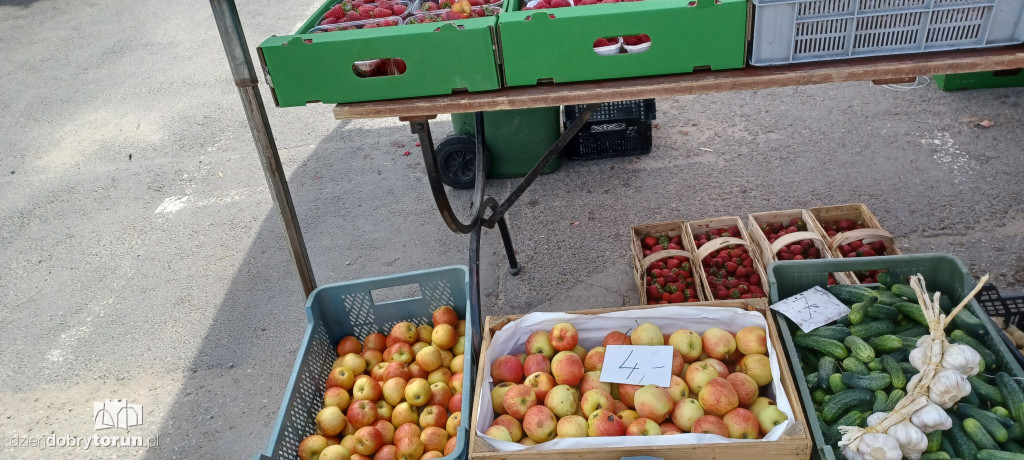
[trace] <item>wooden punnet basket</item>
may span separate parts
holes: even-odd
[[[694,235],[701,234],[709,230],[727,228],[731,226],[737,226],[740,233],[740,238],[718,238],[697,249],[695,255],[697,259],[698,266],[701,266],[701,281],[704,292],[710,300],[715,296],[708,283],[700,261],[713,252],[726,246],[734,244],[739,244],[747,247],[750,257],[754,259],[754,268],[760,276],[760,283],[765,293],[769,292],[767,276],[764,270],[764,265],[761,261],[758,249],[752,240],[740,218],[733,216],[725,216],[685,223],[685,228],[689,241],[696,246]]]
[[[695,289],[700,300],[712,300],[702,286],[700,279],[704,279],[699,260],[695,256],[696,251],[693,240],[687,236],[684,222],[678,222],[666,222],[640,225],[631,227],[631,244],[634,279],[637,286],[641,305],[645,305],[648,303],[645,280],[647,269],[651,264],[666,257],[683,255],[690,260],[691,271],[695,279]],[[641,241],[648,236],[655,236],[664,234],[670,237],[679,236],[684,250],[665,250],[644,258]]]
[[[476,401],[473,405],[469,454],[470,459],[495,460],[528,460],[557,458],[561,460],[619,460],[625,457],[647,456],[669,460],[720,459],[729,460],[751,459],[764,460],[809,460],[812,445],[803,406],[774,320],[766,299],[749,299],[705,302],[699,306],[739,308],[760,313],[766,317],[768,335],[772,344],[769,354],[777,357],[780,374],[780,383],[791,406],[793,414],[792,424],[776,441],[734,440],[712,443],[657,446],[567,449],[531,449],[516,451],[499,451],[477,434],[481,391],[490,391],[489,383],[485,389],[485,374],[490,371],[483,368],[478,372],[475,389]],[[486,356],[494,334],[523,315],[486,317],[483,328],[481,357]],[[652,305],[570,312],[571,314],[594,315],[622,311],[658,308],[665,305]]]
[[[805,209],[790,210],[753,213],[748,215],[748,229],[752,239],[760,251],[761,260],[765,267],[774,262],[778,261],[777,253],[782,247],[801,240],[810,239],[819,250],[823,259],[835,257],[824,230],[809,211]],[[794,218],[802,219],[808,230],[788,234],[770,243],[761,229],[761,225],[778,222],[787,222]],[[833,274],[839,284],[857,284],[856,276],[849,272],[838,272]]]
[[[884,229],[875,216],[863,203],[815,207],[808,211],[814,216],[817,226],[822,229],[823,234],[828,242],[834,258],[846,258],[840,249],[841,246],[855,240],[862,240],[866,243],[880,240],[884,242],[885,250],[883,255],[900,255],[901,251],[898,248],[892,235]],[[851,219],[862,224],[865,228],[839,233],[832,237],[828,237],[826,228],[831,224],[842,219]],[[859,284],[858,278],[851,271],[850,284]]]

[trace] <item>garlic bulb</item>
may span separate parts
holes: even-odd
[[[889,428],[887,434],[896,440],[899,444],[903,456],[911,460],[917,460],[926,449],[928,445],[928,440],[924,433],[911,423],[907,421],[903,421]]]
[[[923,373],[918,373],[911,377],[905,388],[906,394],[913,394],[914,390],[920,381],[922,377]]]
[[[933,338],[929,335],[922,335],[915,344],[915,348],[930,348]]]
[[[857,448],[857,453],[861,455],[865,460],[901,460],[903,455],[899,444],[896,439],[886,434],[876,433],[867,433],[859,438],[859,442]]]
[[[958,371],[965,376],[972,376],[978,373],[981,360],[980,354],[970,346],[959,344],[954,344],[947,348],[944,352],[941,363],[941,367]]]
[[[971,390],[971,386],[964,375],[957,371],[946,369],[936,374],[929,387],[929,399],[941,407],[947,409],[951,407],[962,398],[970,394]]]
[[[851,450],[849,446],[844,446],[841,450],[842,454],[846,460],[864,460],[864,457],[855,451]]]
[[[926,434],[938,430],[949,430],[952,426],[952,421],[946,411],[934,403],[930,401],[926,406],[916,411],[911,417],[910,422]]]
[[[890,414],[887,412],[875,412],[867,418],[866,422],[868,427],[872,427],[877,425],[883,421]]]
[[[913,349],[909,355],[909,361],[913,367],[919,371],[923,371],[927,367],[929,358],[931,353],[930,347],[918,347]]]

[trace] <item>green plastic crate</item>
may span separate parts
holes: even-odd
[[[465,341],[468,347],[464,357],[463,389],[473,389],[475,364],[470,345],[477,331],[473,330],[469,302],[468,268],[464,266],[445,267],[322,286],[311,292],[306,304],[307,327],[265,455],[258,457],[264,460],[292,460],[296,458],[297,448],[302,439],[316,432],[314,417],[322,407],[326,381],[336,358],[336,345],[341,338],[353,334],[361,339],[372,332],[388,333],[395,324],[407,320],[418,325],[431,323],[433,310],[442,305],[450,305],[466,323]],[[468,447],[470,417],[464,417],[459,428],[456,450],[441,460],[454,460],[463,458]],[[411,290],[410,284],[418,286],[420,296],[388,301],[375,301],[373,291],[385,289]],[[473,400],[471,390],[462,392],[462,409],[471,414]]]
[[[307,33],[337,0],[327,0],[298,30],[296,34],[270,37],[260,44],[258,53],[275,102],[280,107],[302,106],[310,102],[344,103],[448,94],[465,91],[474,92],[499,89],[495,34],[496,20],[494,16],[443,22],[321,33]],[[406,71],[400,75],[360,78],[352,68],[355,62],[384,58],[400,58],[406,63]]]
[[[716,70],[744,67],[748,5],[747,0],[649,0],[537,10],[519,11],[521,0],[506,0],[506,13],[497,16],[505,86],[530,86],[545,82],[558,83],[669,74],[688,73],[701,68]],[[594,51],[593,42],[600,37],[619,37],[646,33],[651,39],[650,49],[641,53],[600,56]]]
[[[831,259],[775,262],[769,265],[767,272],[770,288],[770,298],[772,303],[807,290],[814,286],[825,287],[828,273],[836,272],[887,269],[900,276],[918,274],[924,275],[927,289],[943,291],[956,304],[973,289],[976,282],[962,262],[950,254],[915,254],[843,259]],[[814,447],[811,455],[813,459],[835,460],[844,458],[836,448],[825,445],[812,399],[801,369],[797,349],[793,343],[793,334],[798,328],[779,313],[775,317],[796,383],[812,435]],[[1024,375],[1021,368],[999,337],[1001,333],[978,302],[972,299],[967,307],[986,324],[988,335],[983,338],[984,345],[997,353],[1000,367],[1013,376]]]
[[[940,89],[947,91],[951,91],[990,88],[1000,88],[1024,86],[1024,68],[1002,70],[956,74],[933,75],[933,78]]]

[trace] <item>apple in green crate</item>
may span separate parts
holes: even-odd
[[[422,430],[420,437],[422,443],[425,451],[441,451],[448,440],[449,436],[447,432],[444,428],[436,427],[427,427]]]
[[[402,321],[393,326],[388,337],[386,338],[386,342],[390,339],[393,343],[397,343],[401,342],[410,345],[410,346],[416,342],[418,338],[418,332],[416,326],[407,321]]]
[[[418,409],[410,404],[406,400],[396,405],[392,412],[391,422],[396,428],[406,424],[417,424],[419,420],[419,414]]]
[[[343,411],[347,409],[351,401],[348,393],[344,388],[338,387],[331,387],[326,390],[324,394],[324,406],[336,406]]]
[[[378,414],[378,420],[391,420],[393,411],[393,406],[384,400],[379,400],[375,402]]]
[[[415,407],[421,407],[426,405],[430,400],[430,385],[427,380],[420,378],[414,378],[409,380],[404,390],[405,400],[411,405]]]
[[[385,444],[393,444],[394,433],[396,428],[391,422],[390,420],[378,420],[371,425],[375,428],[381,433],[383,440]]]
[[[464,375],[460,370],[459,372],[453,373],[448,382],[448,386],[451,391],[452,395],[461,394],[463,391],[463,383]]]
[[[387,348],[386,343],[386,337],[383,333],[375,332],[367,335],[364,340],[363,347],[364,351],[369,350],[374,350],[382,352]]]
[[[393,405],[397,405],[405,400],[405,388],[407,384],[406,380],[400,377],[392,377],[384,382],[382,386],[382,396],[384,400]]]
[[[322,435],[327,436],[336,436],[343,431],[347,423],[345,416],[341,410],[336,406],[327,406],[319,411],[315,417],[316,426]]]
[[[415,358],[416,363],[427,372],[431,372],[442,366],[442,357],[440,349],[434,346],[427,345],[416,353]]]
[[[328,447],[328,441],[324,436],[314,434],[303,439],[299,444],[297,454],[301,460],[313,460],[319,457],[324,450]]]
[[[363,346],[356,337],[351,335],[342,338],[338,343],[336,347],[336,352],[339,357],[352,353],[358,354],[363,350]]]
[[[458,429],[461,424],[461,411],[450,412],[450,413],[445,425],[445,429],[449,436],[456,436],[458,432]]]
[[[352,402],[346,413],[347,423],[355,429],[358,429],[373,424],[378,418],[378,413],[375,403],[365,400],[357,400]]]
[[[397,459],[400,460],[417,460],[422,456],[424,447],[422,442],[418,436],[414,437],[408,437],[396,438],[395,443]]]
[[[356,374],[355,374],[350,370],[344,367],[339,367],[331,370],[326,383],[326,388],[339,387],[347,390],[352,389]]]
[[[425,343],[429,344],[431,342],[431,338],[433,327],[429,325],[424,324],[424,325],[417,326],[417,343]]]
[[[452,454],[457,446],[458,438],[455,436],[451,436],[445,446],[445,450],[441,453],[445,456]]]
[[[394,438],[395,444],[399,439],[413,438],[418,440],[422,430],[415,422],[411,423],[404,423],[400,425],[395,429]]]
[[[349,460],[351,453],[344,447],[340,445],[330,445],[321,452],[317,460]]]
[[[385,444],[376,452],[372,458],[372,460],[397,460],[397,448],[392,444]],[[359,460],[358,458],[354,458],[350,457],[349,460]]]
[[[374,402],[380,398],[382,394],[382,390],[380,384],[370,376],[366,375],[361,375],[355,379],[352,389],[352,398],[356,400],[365,400]]]
[[[387,348],[382,355],[384,360],[390,362],[406,364],[413,362],[415,355],[410,344],[403,342],[396,342]]]
[[[441,324],[433,328],[430,341],[433,345],[443,350],[451,350],[455,354],[461,354],[461,352],[455,351],[454,348],[459,341],[461,336],[454,327],[448,324]]]
[[[372,456],[383,444],[383,438],[380,432],[375,428],[371,426],[365,426],[358,429],[354,435],[355,441],[355,452],[361,455]]]
[[[429,385],[430,393],[430,398],[427,405],[437,405],[443,407],[447,407],[449,401],[452,397],[452,392],[446,383],[440,382],[436,382]]]
[[[438,382],[445,383],[449,382],[453,374],[450,370],[442,367],[430,372],[426,379],[430,385]]]

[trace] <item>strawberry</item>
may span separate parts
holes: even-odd
[[[658,243],[658,239],[653,236],[648,236],[642,239],[642,243],[643,247],[649,249]],[[605,44],[608,41],[602,38],[597,39],[600,40],[605,40]],[[596,47],[596,40],[595,45]]]
[[[368,5],[363,5],[359,7],[358,7],[357,11],[361,14],[359,15],[368,14],[372,14],[375,8],[374,6]]]
[[[334,24],[338,22],[338,19],[337,19],[333,17],[327,17],[318,24],[320,25],[325,25]]]
[[[438,7],[442,9],[447,9],[451,8],[452,3],[451,0],[440,0],[438,3]]]
[[[682,292],[676,292],[672,294],[671,293],[669,300],[670,303],[679,303],[686,302],[687,300],[687,296]]]
[[[370,23],[372,24],[367,24],[362,27],[363,29],[372,28],[377,28],[378,26],[379,25],[375,24]]]
[[[399,16],[403,14],[407,11],[407,5],[397,4],[392,7],[393,14],[395,15],[399,15]]]
[[[573,5],[567,0],[553,0],[549,3],[551,8],[557,8],[570,7]]]
[[[607,39],[603,38],[599,38],[594,41],[593,46],[595,48],[597,48],[609,46],[609,43]],[[653,240],[652,236],[647,238],[652,238]]]
[[[349,22],[362,20],[362,18],[358,12],[356,11],[351,11],[347,13],[346,14],[344,21]]]
[[[549,3],[544,0],[540,0],[537,4],[534,5],[533,9],[543,9],[550,8],[550,7]]]
[[[339,19],[344,18],[346,13],[344,5],[340,4],[334,6],[325,13],[325,18],[330,18]]]
[[[436,3],[431,2],[427,2],[427,3],[422,4],[421,9],[424,11],[431,11],[439,9],[438,4]]]
[[[443,18],[446,20],[456,20],[468,18],[470,16],[467,14],[449,10],[443,13]]]
[[[378,18],[389,17],[395,15],[390,9],[378,7],[373,9],[373,17]]]

